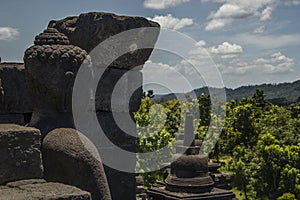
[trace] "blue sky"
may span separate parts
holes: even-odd
[[[24,50],[32,44],[35,36],[43,30],[51,19],[61,19],[67,16],[78,15],[85,12],[96,11],[112,12],[121,15],[142,16],[159,22],[162,27],[174,30],[185,34],[195,40],[195,49],[191,49],[192,54],[191,59],[196,60],[201,60],[201,54],[204,50],[210,55],[221,75],[226,87],[236,87],[251,84],[288,82],[300,79],[300,55],[300,0],[196,0],[113,0],[109,1],[99,0],[50,0],[28,0],[24,1],[10,0],[2,0],[0,8],[0,55],[3,61],[22,61]],[[182,73],[190,74],[189,67],[181,60],[176,63],[170,61],[169,57],[160,55],[159,59],[152,58],[150,63],[164,69],[159,75],[165,77],[169,77],[172,82],[168,69],[173,68],[180,69]],[[157,78],[157,71],[148,69],[149,77]],[[200,87],[199,83],[191,81],[192,87]],[[178,88],[179,92],[188,89],[183,87],[179,88],[179,83]]]

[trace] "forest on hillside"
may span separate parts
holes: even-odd
[[[292,200],[300,199],[300,105],[295,103],[288,106],[281,106],[275,105],[266,100],[267,98],[263,90],[257,89],[250,98],[243,98],[239,100],[230,100],[224,105],[220,104],[218,109],[227,113],[221,126],[222,116],[217,112],[212,112],[211,99],[209,95],[202,94],[196,99],[189,99],[184,101],[173,99],[165,102],[160,105],[155,104],[153,100],[153,94],[148,95],[142,100],[142,104],[139,111],[135,113],[135,119],[138,126],[138,133],[140,137],[137,143],[139,152],[145,152],[154,151],[168,145],[172,145],[176,135],[182,131],[184,113],[188,112],[193,113],[195,109],[199,110],[200,116],[194,120],[195,132],[199,139],[203,139],[208,134],[212,134],[210,138],[214,138],[214,134],[221,130],[221,134],[216,144],[209,154],[209,159],[214,160],[216,162],[223,161],[223,166],[221,170],[234,174],[234,180],[231,186],[241,194],[239,198],[248,200],[265,199]],[[150,188],[152,183],[162,178],[162,170],[152,172],[143,174],[146,183]],[[169,156],[164,155],[160,160],[164,160]],[[206,145],[210,146],[210,141],[205,140]],[[209,127],[211,132],[207,133]]]

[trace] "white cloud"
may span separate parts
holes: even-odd
[[[282,62],[287,63],[293,63],[293,59],[287,57],[280,52],[278,52],[270,55],[270,59],[268,59],[260,58],[255,61],[255,63],[261,64],[280,63]]]
[[[294,71],[295,64],[293,59],[288,57],[279,52],[272,54],[265,58],[260,58],[253,60],[247,60],[247,61],[239,59],[234,59],[227,63],[223,63],[219,64],[219,67],[224,74],[237,74],[241,75],[245,74],[254,73],[260,74],[258,73],[267,74],[282,74],[289,73]]]
[[[300,0],[287,0],[285,1],[286,5],[293,6],[300,5]]]
[[[235,40],[241,44],[254,45],[264,49],[272,49],[285,46],[292,45],[299,45],[300,43],[300,34],[280,35],[258,35],[247,33],[243,34],[240,34],[236,36],[235,35]]]
[[[213,46],[202,40],[195,43],[195,49],[192,49],[189,53],[189,62],[195,65],[204,66],[209,66],[209,63],[204,63],[201,61],[211,58],[222,73],[223,74],[240,75],[257,74],[255,76],[265,74],[286,74],[294,71],[295,64],[294,59],[288,57],[280,52],[275,53],[268,55],[270,56],[255,58],[249,58],[244,56],[240,56],[243,52],[243,47],[237,44],[226,42],[224,42],[221,44]]]
[[[155,63],[148,61],[143,69],[144,83],[155,83],[158,85],[164,86],[173,92],[184,92],[190,91],[194,88],[196,88],[207,85],[218,87],[223,87],[223,83],[218,70],[215,64],[209,55],[209,51],[212,46],[201,40],[194,44],[194,49],[192,48],[190,52],[182,60],[178,60],[176,63],[172,63],[167,60],[162,62]],[[159,88],[152,85],[151,87],[155,87],[154,91],[160,91]],[[215,54],[213,55],[216,56],[220,59],[222,59],[219,55]],[[182,46],[186,45],[183,42]]]
[[[170,7],[174,7],[180,4],[185,3],[191,1],[189,0],[145,0],[144,3],[144,7],[154,9],[165,9]]]
[[[253,11],[251,9],[244,7],[241,6],[237,4],[231,4],[227,3],[229,4],[224,4],[216,11],[218,12],[212,13],[210,14],[209,18],[234,18],[238,19],[239,18],[244,18],[253,15]]]
[[[12,40],[19,36],[19,33],[18,29],[9,27],[0,27],[0,40]]]
[[[203,40],[198,41],[195,45],[201,47],[203,47],[207,45],[207,43]]]
[[[231,19],[213,19],[209,22],[208,22],[205,28],[206,31],[211,31],[220,29],[224,27],[229,24],[231,24],[233,20]]]
[[[223,42],[222,44],[215,46],[208,45],[205,41],[201,40],[195,44],[195,46],[196,48],[191,50],[189,54],[195,56],[199,58],[201,57],[214,56],[214,58],[218,57],[223,58],[232,58],[237,56],[243,52],[243,50],[242,46],[236,44],[232,44],[228,42]]]
[[[271,15],[274,9],[275,8],[271,6],[267,6],[262,12],[260,19],[262,21],[270,20],[271,19]]]
[[[232,24],[235,20],[247,18],[253,16],[259,16],[263,21],[271,18],[272,11],[275,9],[278,0],[251,0],[253,1],[245,0],[211,0],[214,2],[223,3],[217,10],[218,11],[213,12],[206,18],[210,21],[206,24],[205,30],[210,31],[221,29],[228,25]],[[204,0],[205,3],[209,0]]]
[[[202,82],[198,80],[201,79],[197,71],[192,65],[188,63],[180,62],[173,66],[163,63],[153,63],[152,61],[148,61],[143,68],[142,73],[143,71],[143,79],[144,89],[153,89],[157,93],[185,92],[190,91],[194,88],[199,87],[200,82]]]
[[[258,63],[262,64],[263,71],[266,73],[272,73],[270,74],[277,73],[282,73],[291,72],[295,70],[293,68],[295,64],[293,59],[287,57],[280,52],[278,52],[271,55],[270,54],[270,58],[266,59],[260,59],[256,60],[256,63]]]
[[[227,57],[227,59],[229,54],[230,56],[228,57],[234,57],[238,54],[242,53],[243,51],[243,50],[242,46],[235,44],[231,44],[228,42],[223,42],[223,43],[219,45],[216,47],[212,47],[210,51],[212,53]]]
[[[183,28],[187,26],[193,25],[193,19],[189,18],[181,18],[181,19],[174,17],[170,14],[169,14],[165,16],[157,16],[157,15],[153,18],[148,18],[151,20],[158,22],[161,26],[163,28],[178,30]]]
[[[265,32],[266,28],[263,24],[262,26],[260,26],[253,31],[254,34],[260,34]]]
[[[226,64],[219,64],[218,66],[220,70],[221,70],[223,74],[227,74],[244,75],[253,72],[255,69],[256,71],[256,66],[254,66],[245,61],[242,61],[238,59]]]

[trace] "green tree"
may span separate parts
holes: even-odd
[[[202,94],[197,98],[198,100],[199,108],[200,118],[200,122],[199,126],[209,126],[210,121],[211,117],[211,111],[212,113],[211,104],[211,100],[209,95],[206,95]]]
[[[290,108],[292,115],[293,118],[299,118],[300,116],[300,105],[294,104],[293,103],[290,107]]]
[[[136,143],[137,145],[137,153],[144,153],[154,151],[162,148],[166,146],[171,145],[174,138],[165,126],[166,115],[165,110],[162,106],[155,104],[154,103],[151,98],[147,97],[142,100],[140,108],[135,114],[134,116],[137,126],[137,130],[139,138]],[[153,171],[155,172],[142,173],[150,170],[148,167],[154,164],[150,157],[144,158],[137,157],[137,169],[142,175],[144,177],[145,185],[149,187],[158,180],[162,178],[163,170]],[[172,151],[167,155],[162,155],[158,158],[155,159],[161,162],[156,164],[158,168],[161,163],[165,162],[172,157]]]
[[[288,193],[284,193],[283,195],[277,198],[277,200],[297,200],[294,194]]]

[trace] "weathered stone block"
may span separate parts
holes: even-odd
[[[103,74],[102,75],[99,81],[95,97],[96,99],[96,111],[110,111],[119,112],[124,111],[124,112],[128,111],[133,112],[138,110],[140,106],[141,102],[142,92],[142,83],[143,79],[141,71],[130,71],[111,68],[107,68],[106,70],[98,69],[104,71],[100,73]]]
[[[106,137],[108,138],[113,145],[121,147],[124,146],[128,147],[132,146],[133,147],[135,146],[136,136],[136,125],[133,118],[133,114],[122,112],[97,112],[97,116],[99,124]],[[111,144],[106,143],[104,139],[100,138],[98,141],[101,143],[96,146],[103,147],[112,147]],[[134,152],[134,149],[130,150]]]
[[[41,148],[41,135],[39,130],[32,128],[11,124],[0,124],[0,156],[1,160],[0,165],[0,184],[10,181],[12,181],[30,178],[41,178],[43,175],[43,168],[42,164],[40,146]]]
[[[0,63],[0,113],[6,114],[11,113],[28,113],[32,111],[32,107],[29,93],[27,80],[25,75],[25,71],[24,64],[20,63]]]
[[[148,192],[147,192],[150,198],[161,200],[176,200],[180,199],[195,200],[236,200],[234,193],[230,191],[225,190],[217,188],[213,188],[210,192],[198,193],[199,194],[194,193],[178,192],[173,192],[166,190],[164,184],[159,183],[154,186],[154,187],[149,189]]]
[[[116,170],[108,167],[104,165],[105,172],[107,176],[110,190],[111,194],[113,200],[132,200],[136,199],[136,187],[135,174],[133,173],[128,173]],[[114,156],[113,154],[112,157]]]
[[[25,125],[25,121],[24,116],[23,114],[0,114],[0,124],[6,124],[10,123],[22,125]]]
[[[110,37],[128,30],[139,28],[151,27],[151,29],[142,29],[128,33],[125,37],[114,39],[113,46],[110,42],[107,46],[104,46],[105,51],[100,50],[101,54],[96,50],[93,55],[92,58],[93,63],[99,66],[110,64],[106,62],[113,58],[111,66],[124,69],[131,69],[137,66],[144,64],[150,56],[159,33],[160,27],[158,23],[148,20],[145,18],[141,17],[119,16],[111,13],[95,12],[81,14],[80,16],[68,17],[64,19],[56,21],[50,21],[48,27],[55,28],[66,35],[69,39],[71,44],[78,46],[90,53],[96,46]],[[118,52],[129,52],[124,55],[118,55]],[[139,48],[144,47],[143,50]]]
[[[29,179],[27,180],[18,181],[14,182],[11,182],[4,186],[0,186],[0,199],[19,200],[23,200],[27,199],[34,200],[42,200],[40,199],[47,200],[92,200],[90,193],[79,189],[75,187],[59,183],[47,182],[42,179]]]
[[[133,172],[135,172],[136,159],[136,155],[129,152],[135,152],[135,145],[136,137],[134,137],[136,133],[136,128],[135,124],[133,120],[133,114],[122,112],[97,112],[98,122],[102,130],[98,130],[97,127],[85,127],[90,132],[86,134],[94,143],[97,147],[101,157],[102,162],[104,166],[106,176],[108,181],[109,187],[112,197],[112,199],[117,200],[122,199],[126,200],[130,200],[135,199],[136,188],[135,179],[135,173],[131,173],[123,172],[122,170]],[[130,153],[125,155],[123,153],[120,153],[120,149]],[[101,136],[100,131],[103,131]]]
[[[91,193],[93,199],[111,200],[105,173],[98,153],[91,141],[75,129],[67,128],[60,128],[49,132],[43,141],[43,160],[45,171],[45,178],[47,181],[58,182],[75,186]]]

